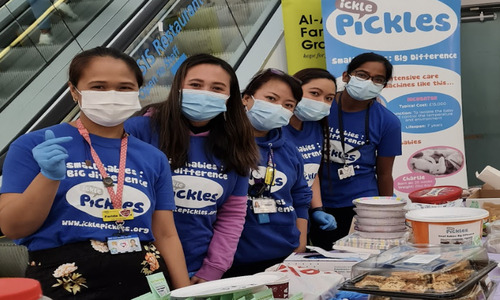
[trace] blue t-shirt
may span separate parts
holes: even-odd
[[[195,135],[190,137],[190,143],[187,162],[185,166],[172,171],[172,177],[175,196],[175,203],[177,207],[174,213],[175,224],[182,244],[189,272],[194,272],[200,269],[207,252],[214,233],[214,224],[216,220],[218,210],[230,196],[246,196],[248,186],[248,176],[240,176],[234,171],[223,173],[221,169],[221,161],[213,157],[207,157],[205,146],[208,137],[203,135]],[[150,117],[135,117],[126,121],[125,126],[127,132],[157,147],[158,143],[158,133],[151,130]]]
[[[11,144],[3,168],[3,181],[0,193],[22,193],[40,172],[40,168],[32,156],[32,149],[45,140],[45,129],[51,129],[56,137],[73,136],[73,141],[61,145],[67,149],[69,157],[66,161],[66,178],[61,182],[49,214],[42,226],[33,234],[16,241],[20,244],[27,246],[30,251],[48,249],[71,243],[93,239],[102,241],[118,232],[114,222],[103,222],[101,210],[113,208],[107,189],[103,185],[102,178],[95,164],[87,167],[85,160],[93,161],[89,146],[75,127],[65,123],[23,135]],[[161,151],[129,135],[122,204],[122,208],[131,208],[135,219],[124,221],[125,231],[138,235],[141,241],[154,241],[151,230],[152,216],[155,210],[175,210],[169,164]],[[100,137],[90,134],[92,145],[105,167],[108,174],[116,181],[118,174],[121,140]]]
[[[299,245],[300,233],[296,225],[297,218],[308,219],[308,214],[312,193],[303,175],[303,160],[294,145],[282,137],[281,129],[275,129],[270,131],[266,137],[256,138],[260,151],[261,159],[258,170],[252,171],[249,183],[253,186],[255,179],[264,178],[268,159],[268,155],[271,147],[273,152],[273,162],[276,166],[275,183],[271,188],[270,197],[275,200],[278,212],[269,214],[269,223],[259,223],[259,216],[253,212],[252,198],[248,197],[246,221],[235,256],[234,265],[268,260],[283,257],[292,253]]]
[[[338,169],[344,166],[343,152],[340,140],[338,113],[338,105],[334,100],[329,117],[330,161],[329,168],[323,168],[321,179],[321,191],[323,206],[332,208],[353,206],[352,200],[360,197],[375,196],[379,195],[375,169],[377,156],[384,157],[393,157],[402,154],[401,141],[401,125],[399,119],[390,111],[378,102],[374,102],[369,109],[369,144],[365,144],[365,124],[366,110],[355,112],[342,112],[345,146],[345,151],[349,152],[345,158],[347,164],[354,167],[355,176],[339,180]],[[350,152],[348,150],[361,146],[358,150]]]
[[[323,131],[320,122],[314,121],[309,122],[302,122],[302,130],[297,130],[290,124],[282,128],[283,134],[286,139],[292,141],[301,155],[304,162],[304,175],[308,183],[309,187],[311,187],[320,167],[323,147]]]

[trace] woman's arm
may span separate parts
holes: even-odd
[[[171,280],[173,285],[173,289],[190,285],[185,259],[182,247],[175,225],[172,211],[168,210],[157,210],[153,213],[152,222],[152,229],[155,240],[154,244],[161,254],[166,263]]]
[[[5,235],[11,239],[19,239],[30,235],[37,231],[42,225],[46,219],[51,209],[60,181],[56,180],[52,180],[39,173],[33,180],[26,190],[22,193],[7,193],[0,195],[0,227]]]
[[[239,196],[231,195],[221,207],[217,210],[217,219],[214,225],[214,233],[208,249],[207,254],[200,269],[191,280],[191,283],[198,283],[203,281],[220,279],[224,273],[231,267],[242,230],[244,225],[247,208],[247,196]],[[245,183],[248,181],[245,177]]]
[[[307,238],[308,219],[298,218],[297,219],[296,224],[300,232],[299,247],[298,247],[293,251],[296,252],[301,253],[306,252]]]
[[[393,179],[392,174],[395,157],[382,157],[378,156],[376,162],[376,170],[377,180],[379,192],[379,196],[393,196],[394,191],[393,190]]]
[[[316,208],[321,207],[323,206],[321,197],[321,193],[319,177],[317,174],[316,176],[311,187],[312,193],[312,197],[311,204],[310,208],[312,209]]]

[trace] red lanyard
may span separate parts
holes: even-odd
[[[79,132],[89,145],[92,157],[103,179],[102,180],[104,185],[107,189],[111,199],[112,203],[114,209],[118,209],[122,208],[122,200],[123,190],[125,175],[125,168],[127,152],[127,147],[128,139],[125,133],[121,139],[121,142],[119,168],[116,193],[114,192],[113,187],[113,182],[112,178],[108,175],[98,155],[92,146],[88,130],[84,126],[79,118],[76,122]]]

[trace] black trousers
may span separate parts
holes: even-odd
[[[149,243],[142,244],[142,251],[112,255],[109,251],[103,252],[106,248],[102,247],[92,246],[90,241],[84,241],[50,249],[29,252],[29,259],[30,263],[26,271],[26,277],[40,281],[44,295],[54,299],[130,299],[141,295],[150,292],[149,285],[145,276],[149,274],[163,272],[165,278],[169,281],[166,265],[154,246]]]
[[[310,217],[311,222],[310,226],[309,237],[310,242],[312,245],[320,247],[326,250],[331,250],[334,242],[342,238],[348,234],[351,226],[352,220],[355,214],[353,207],[333,208],[324,207],[325,212],[334,216],[336,220],[337,224],[337,228],[332,231],[325,231],[319,228]]]

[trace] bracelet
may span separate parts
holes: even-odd
[[[311,214],[312,213],[318,211],[324,211],[324,209],[321,205],[320,207],[317,207],[310,209]]]

